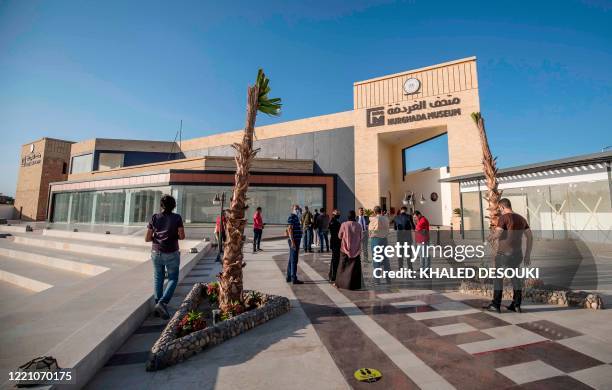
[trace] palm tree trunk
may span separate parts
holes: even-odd
[[[236,143],[232,145],[236,151],[235,159],[236,163],[235,183],[230,205],[229,217],[225,226],[227,240],[225,244],[223,260],[223,269],[220,279],[220,294],[219,299],[221,311],[226,311],[235,303],[243,304],[243,282],[242,265],[243,261],[242,242],[246,222],[245,215],[250,168],[257,151],[253,149],[254,130],[258,106],[259,89],[257,85],[248,88],[247,95],[247,104],[246,123],[241,144]]]
[[[498,186],[496,162],[496,158],[492,156],[488,142],[484,122],[484,118],[478,113],[473,113],[472,117],[475,122],[479,132],[483,157],[482,162],[486,182],[487,190],[485,198],[488,203],[489,229],[492,233],[498,224],[499,214],[499,201],[501,198],[501,191],[498,190]],[[489,240],[493,246],[492,235],[489,235]]]

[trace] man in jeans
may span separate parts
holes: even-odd
[[[260,245],[261,243],[262,234],[264,226],[262,214],[262,207],[257,207],[253,217],[253,230],[254,234],[253,241],[253,253],[256,253],[257,251],[261,251]]]
[[[313,214],[309,210],[308,206],[304,206],[304,211],[301,217],[301,221],[303,233],[304,251],[307,252],[312,252],[313,231],[314,219]],[[299,247],[299,241],[298,244]]]
[[[522,261],[526,267],[530,265],[530,258],[533,242],[533,236],[529,226],[525,218],[520,215],[513,212],[510,200],[506,198],[502,198],[499,202],[501,216],[500,216],[494,233],[498,243],[495,264],[495,268],[519,268]],[[511,280],[513,287],[513,300],[511,304],[505,307],[510,311],[521,313],[522,289],[522,280],[515,277]],[[499,278],[494,278],[494,294],[492,302],[488,305],[483,309],[500,313],[503,291],[503,279]],[[527,238],[525,255],[523,257],[522,248],[522,238],[523,234]]]
[[[380,246],[384,247],[388,245],[389,221],[385,215],[382,215],[382,210],[380,206],[375,206],[374,211],[375,215],[371,218],[370,218],[368,230],[372,252],[375,253],[375,247]],[[384,271],[390,271],[389,259],[385,256],[383,251],[382,256],[383,254],[382,266]],[[392,281],[387,274],[386,281],[389,285]],[[378,264],[374,263],[374,268],[380,268],[381,266],[379,261]],[[380,280],[376,279],[374,281],[377,285]]]
[[[366,215],[363,207],[358,208],[358,214],[357,221],[362,228],[362,240],[361,244],[362,252],[362,262],[368,262],[368,253],[369,247],[368,243],[369,239],[368,231],[369,221],[369,217]]]
[[[173,213],[176,203],[175,199],[169,195],[164,195],[160,200],[161,212],[153,215],[148,225],[145,240],[147,242],[152,242],[152,247],[151,258],[153,263],[154,273],[155,307],[154,314],[161,317],[166,320],[170,318],[167,306],[173,294],[178,282],[180,259],[178,240],[184,240],[185,234],[182,218],[179,214]],[[164,278],[167,271],[168,277],[168,281],[165,290],[163,288]]]
[[[330,217],[325,213],[325,209],[321,207],[320,213],[316,221],[316,225],[319,237],[320,247],[319,253],[324,253],[324,246],[326,246],[326,252],[330,252],[329,239],[329,229]]]
[[[413,245],[412,234],[415,227],[412,216],[408,212],[407,207],[403,206],[400,210],[400,213],[396,216],[394,220],[395,224],[394,225],[397,232],[397,242],[402,244]],[[402,269],[404,266],[404,257],[398,257],[398,269]],[[412,259],[409,257],[406,258],[408,267],[411,271],[413,269],[412,264]]]
[[[287,233],[289,249],[289,257],[287,269],[286,280],[287,283],[300,284],[304,283],[297,278],[297,269],[300,241],[302,237],[302,225],[298,216],[299,210],[299,206],[295,204],[292,208],[292,213],[289,215],[288,220]]]

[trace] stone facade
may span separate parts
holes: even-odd
[[[15,206],[17,213],[22,212],[21,219],[29,221],[39,221],[45,219],[48,204],[49,186],[51,182],[63,181],[67,179],[67,175],[72,142],[48,138],[44,138],[22,146],[15,200]]]
[[[150,352],[146,367],[147,371],[156,371],[181,362],[210,346],[218,344],[266,322],[289,311],[290,303],[286,297],[262,294],[265,303],[259,308],[248,311],[237,316],[200,330],[181,337],[177,337],[177,327],[182,318],[191,310],[196,310],[202,299],[206,299],[206,283],[196,283],[169,322]]]
[[[541,303],[572,307],[585,308],[597,310],[604,309],[603,301],[600,295],[596,293],[591,293],[583,291],[559,290],[548,288],[545,286],[531,285],[527,284],[523,292],[523,297],[537,303]],[[493,294],[493,284],[480,281],[461,281],[460,293],[478,295],[492,298]],[[506,300],[511,300],[513,296],[513,290],[511,285],[505,283],[502,298]]]

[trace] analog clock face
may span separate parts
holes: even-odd
[[[420,88],[421,83],[418,79],[414,78],[410,78],[405,81],[405,82],[403,86],[404,92],[407,94],[412,94],[417,92]]]

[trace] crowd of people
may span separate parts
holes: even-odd
[[[391,228],[396,230],[398,242],[411,244],[424,245],[429,244],[429,220],[418,211],[411,212],[403,206],[398,214],[390,214],[379,206],[374,207],[373,212],[367,212],[362,206],[357,212],[349,210],[346,220],[342,220],[340,209],[334,209],[329,215],[325,208],[311,210],[308,206],[293,205],[287,221],[286,235],[289,247],[289,254],[286,277],[287,282],[298,284],[304,283],[297,277],[297,270],[300,248],[306,253],[313,253],[316,249],[318,253],[331,252],[330,268],[328,275],[329,280],[335,287],[354,290],[363,286],[362,263],[370,261],[369,253],[374,251],[374,247],[387,245]],[[261,241],[265,224],[263,220],[263,210],[258,206],[253,216],[253,254],[261,251]],[[222,243],[225,239],[222,225],[226,222],[229,210],[224,210],[223,214],[216,219],[215,234],[218,242]],[[389,271],[391,267],[389,259],[383,255],[383,261],[372,262],[374,267]],[[415,259],[405,258],[398,258],[398,269],[405,267],[412,269]],[[421,268],[430,268],[430,259],[425,255],[419,258]],[[385,278],[386,284],[391,282],[390,278]],[[381,283],[376,278],[374,283]]]
[[[429,220],[418,211],[410,212],[406,207],[402,207],[397,215],[390,215],[379,206],[374,207],[373,213],[367,213],[363,208],[359,208],[357,213],[350,209],[346,220],[342,222],[340,210],[334,209],[329,216],[324,208],[315,209],[313,214],[306,205],[303,209],[298,205],[293,205],[287,221],[288,225],[286,233],[289,247],[289,256],[287,268],[286,281],[296,284],[302,284],[297,275],[297,267],[300,245],[306,253],[314,251],[313,247],[319,247],[318,253],[331,252],[331,259],[328,279],[335,287],[353,290],[361,289],[363,284],[362,269],[362,262],[369,262],[369,251],[374,251],[374,247],[387,245],[391,227],[397,231],[397,240],[403,243],[425,245],[429,244]],[[388,271],[392,268],[389,260],[383,253],[383,260],[372,263],[375,268],[381,268]],[[412,262],[417,259],[398,258],[398,269],[406,266],[413,270]],[[419,258],[421,268],[429,268],[431,261],[425,254]],[[386,284],[391,282],[390,278],[385,278]],[[374,283],[381,283],[376,278]]]
[[[429,244],[429,220],[420,212],[401,207],[399,214],[388,213],[379,206],[375,206],[372,213],[360,208],[357,213],[350,209],[346,220],[342,222],[340,210],[334,209],[329,216],[324,208],[315,209],[313,214],[306,206],[293,205],[287,221],[286,233],[289,249],[289,256],[286,275],[287,283],[303,284],[297,274],[300,243],[305,252],[313,252],[313,245],[319,247],[319,253],[332,251],[328,279],[337,288],[356,290],[363,288],[362,262],[369,262],[369,250],[379,246],[387,246],[391,226],[396,231],[398,243],[421,246]],[[151,257],[154,271],[155,314],[165,319],[169,318],[168,304],[178,283],[180,256],[178,241],[185,239],[185,231],[181,216],[173,212],[176,207],[176,200],[171,195],[164,195],[160,202],[160,212],[153,215],[147,227],[145,241],[152,243]],[[533,239],[531,231],[525,218],[513,212],[510,200],[504,198],[499,201],[500,217],[495,232],[498,236],[499,244],[495,259],[496,267],[516,267],[523,263],[529,265]],[[261,250],[261,240],[264,227],[262,207],[257,207],[253,217],[253,254]],[[506,307],[509,311],[521,312],[522,282],[516,278],[512,278],[514,293],[512,304]],[[496,278],[494,288],[494,299],[483,308],[500,313],[502,294],[502,281]],[[217,218],[215,232],[219,244],[223,244],[225,232],[223,225],[227,222],[229,210],[224,210],[223,214]],[[429,269],[432,260],[427,256],[427,251],[419,251],[419,261],[421,269]],[[390,271],[391,265],[383,250],[382,261],[373,261],[373,267]],[[417,259],[397,257],[398,269],[406,267],[413,270],[413,264]],[[527,237],[527,247],[524,255],[522,251],[522,236]],[[168,282],[164,289],[164,280],[167,274]],[[374,283],[381,283],[376,277]],[[392,281],[386,277],[387,284]]]

